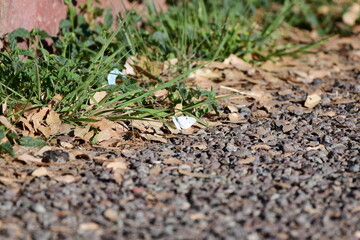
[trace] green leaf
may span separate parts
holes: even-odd
[[[23,137],[22,137],[20,141],[20,145],[24,146],[33,147],[42,147],[46,145],[46,143],[43,139],[39,138],[34,138],[26,136],[25,136]]]
[[[113,23],[113,16],[110,9],[108,7],[106,10],[106,14],[104,20],[104,25],[106,29],[110,29]]]
[[[2,144],[0,144],[0,151],[3,151],[9,153],[13,158],[14,156],[13,148],[11,144],[11,143],[7,141],[8,142],[6,142]]]
[[[19,28],[13,31],[13,32],[9,34],[9,38],[18,38],[16,37],[23,38],[29,38],[30,36],[30,32],[27,30],[23,28]]]

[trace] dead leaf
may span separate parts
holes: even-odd
[[[99,142],[105,141],[111,139],[113,136],[114,138],[113,131],[112,133],[111,129],[106,129],[101,131],[97,134],[96,139],[96,141]]]
[[[151,141],[155,141],[165,143],[167,143],[167,139],[160,135],[156,134],[140,134],[140,136],[144,137],[146,139]]]
[[[65,148],[70,149],[74,148],[74,147],[71,143],[65,142],[60,142],[60,145]]]
[[[232,54],[227,58],[225,59],[223,63],[229,65],[229,64],[233,66],[237,69],[241,71],[247,71],[251,69],[253,69],[252,65],[246,62],[240,58],[233,54]]]
[[[347,12],[343,14],[342,19],[344,23],[350,26],[354,26],[356,22],[356,21],[359,17],[360,11],[360,5],[357,3],[353,3],[355,4],[351,5]]]
[[[67,183],[71,183],[76,181],[76,178],[74,176],[70,175],[66,174],[68,175],[55,176],[51,178],[59,182]]]
[[[50,175],[49,174],[48,170],[44,167],[40,167],[36,169],[32,172],[32,174],[31,175],[35,177],[39,177],[44,176]]]
[[[53,110],[51,110],[48,114],[45,120],[50,129],[50,135],[53,135],[59,133],[60,127],[62,123],[60,119],[60,115],[56,112]]]
[[[105,91],[99,91],[101,92],[97,92],[92,96],[94,97],[90,98],[90,105],[92,105],[96,103],[99,103],[107,94],[107,92]]]
[[[13,178],[11,178],[0,176],[0,181],[2,184],[12,186],[16,186],[17,184],[15,183],[15,179]]]
[[[35,157],[27,153],[21,155],[16,157],[16,159],[22,161],[26,163],[41,163],[43,159]]]
[[[107,161],[103,163],[103,166],[107,168],[118,169],[123,169],[123,170],[127,169],[128,165],[125,159],[121,158],[119,159],[114,161],[108,162]]]
[[[304,106],[308,108],[313,108],[321,102],[321,96],[315,93],[314,94],[308,95],[305,102]]]
[[[229,115],[228,113],[228,118],[231,123],[236,123],[238,122],[240,117],[238,113],[230,113]]]
[[[15,132],[15,128],[13,126],[7,118],[3,116],[0,116],[0,123],[6,127],[6,128],[11,130],[11,131]]]

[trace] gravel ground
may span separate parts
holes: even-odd
[[[243,123],[235,124],[231,123],[208,129],[202,129],[192,135],[177,135],[165,144],[148,144],[142,147],[119,150],[93,149],[94,154],[106,154],[109,159],[125,158],[130,165],[120,179],[111,169],[107,169],[95,158],[80,158],[68,164],[66,155],[43,154],[45,162],[58,161],[51,167],[75,176],[75,181],[57,181],[47,176],[28,177],[35,168],[29,165],[2,164],[2,170],[18,175],[19,182],[0,184],[0,239],[7,239],[250,239],[360,239],[360,187],[359,102],[331,104],[333,96],[347,98],[360,94],[359,79],[348,81],[334,82],[325,88],[322,103],[309,112],[302,107],[306,94],[294,85],[293,92],[301,92],[297,95],[272,95],[283,102],[278,111],[270,112],[264,117],[253,116],[254,106],[238,108]],[[297,97],[299,101],[287,101]],[[24,172],[27,177],[20,178]],[[322,84],[316,80],[313,84]]]

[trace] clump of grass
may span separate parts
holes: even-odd
[[[115,22],[110,9],[100,9],[93,6],[90,1],[81,7],[80,15],[70,1],[66,1],[69,6],[68,18],[63,20],[60,25],[60,32],[58,36],[51,36],[37,28],[31,31],[19,29],[8,35],[8,45],[6,51],[0,53],[0,103],[7,103],[9,116],[23,113],[11,110],[18,104],[41,106],[47,105],[56,96],[61,95],[63,99],[55,104],[54,108],[66,122],[75,122],[103,115],[111,119],[158,118],[168,117],[174,113],[174,107],[178,102],[183,104],[183,111],[195,116],[200,117],[216,109],[216,96],[214,92],[188,88],[180,81],[192,71],[192,62],[196,60],[204,60],[222,59],[233,53],[250,61],[263,61],[279,56],[296,53],[305,50],[298,46],[279,48],[276,44],[276,32],[285,20],[293,4],[290,0],[285,0],[277,15],[267,15],[259,20],[252,17],[260,5],[266,5],[267,1],[239,1],[233,0],[217,1],[193,0],[180,2],[169,6],[169,11],[158,13],[153,4],[149,3],[146,21],[137,12],[129,11],[123,16],[118,15]],[[106,75],[114,68],[122,69],[126,59],[132,56],[145,56],[150,61],[165,61],[176,57],[179,61],[179,75],[166,82],[158,81],[154,83],[140,83],[136,78],[128,78],[115,87],[106,84]],[[93,107],[89,108],[90,99],[99,91],[107,91],[107,96]],[[153,93],[161,89],[168,89],[169,96],[162,102],[157,102]],[[19,39],[26,42],[30,48],[24,49],[18,46]],[[92,21],[98,17],[102,17],[104,21]],[[47,40],[52,40],[53,44],[49,46]]]

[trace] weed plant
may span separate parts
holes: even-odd
[[[203,0],[177,1],[169,6],[168,12],[158,11],[152,3],[148,3],[146,19],[140,14],[132,10],[114,17],[111,10],[96,8],[90,0],[80,8],[80,12],[72,5],[72,1],[65,0],[69,7],[68,17],[61,22],[58,36],[51,36],[38,28],[32,30],[18,29],[8,35],[5,50],[0,53],[0,104],[8,106],[7,117],[14,119],[25,111],[26,107],[19,111],[15,106],[46,106],[57,97],[61,96],[54,107],[64,121],[75,123],[82,121],[91,121],[92,116],[105,116],[111,119],[157,118],[162,119],[175,113],[174,106],[182,102],[184,114],[200,117],[216,109],[216,96],[214,92],[188,88],[180,81],[195,69],[193,63],[197,60],[221,60],[234,53],[248,61],[259,62],[281,56],[306,50],[309,46],[288,46],[279,48],[275,42],[279,37],[277,31],[290,14],[293,4],[291,0],[283,1],[279,12],[266,14],[261,19],[256,19],[256,10],[260,7],[269,7],[268,1],[262,0],[247,1],[243,0],[233,0],[215,1]],[[151,62],[162,62],[176,57],[179,61],[178,68],[179,76],[165,82],[160,77],[156,83],[148,83],[132,78],[123,79],[121,85],[109,86],[106,81],[107,74],[114,68],[122,69],[125,62],[131,56],[139,57],[144,55]],[[107,96],[93,107],[89,107],[95,93],[100,91],[107,91]],[[166,88],[169,93],[168,97],[160,102],[155,99],[154,92]],[[24,42],[29,48],[19,47],[18,42]],[[3,150],[8,145],[0,145]],[[104,21],[97,21],[100,16]]]

